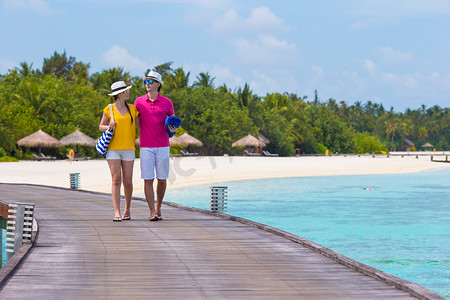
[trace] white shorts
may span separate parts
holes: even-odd
[[[116,159],[126,161],[134,161],[135,159],[135,150],[108,150],[106,154],[106,158],[107,160]]]
[[[141,179],[147,180],[151,180],[155,178],[155,171],[156,173],[156,179],[167,179],[169,176],[170,147],[156,147],[154,148],[144,147],[140,149],[140,157],[141,175]]]

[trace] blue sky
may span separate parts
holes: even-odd
[[[302,0],[152,0],[1,0],[0,9],[0,75],[24,62],[33,63],[33,68],[42,68],[43,59],[48,58],[56,51],[66,53],[85,63],[90,63],[90,74],[114,67],[122,67],[134,76],[142,76],[147,68],[173,60],[173,68],[183,67],[185,71],[190,71],[190,85],[200,72],[208,72],[214,77],[216,87],[225,84],[232,89],[249,84],[253,92],[260,96],[270,92],[295,93],[312,101],[316,88],[321,102],[331,98],[349,103],[371,101],[381,103],[389,110],[392,105],[397,113],[407,108],[417,109],[420,105],[450,107],[450,0],[320,0],[316,1]]]

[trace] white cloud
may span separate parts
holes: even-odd
[[[221,15],[214,18],[211,22],[211,26],[209,27],[209,31],[215,34],[226,35],[233,33],[237,35],[256,34],[272,34],[286,32],[288,28],[284,23],[283,20],[271,12],[269,8],[264,7],[253,8],[248,18],[241,17],[236,10],[232,9],[227,10]]]
[[[384,84],[394,86],[398,89],[401,89],[406,88],[412,90],[410,89],[415,89],[419,86],[421,82],[424,82],[424,78],[418,73],[411,73],[404,75],[396,75],[392,73],[383,73],[381,79],[381,83]]]
[[[371,75],[375,75],[377,68],[374,62],[370,60],[365,60],[362,62],[362,66],[365,71]]]
[[[395,24],[402,22],[406,19],[416,18],[450,16],[450,1],[446,0],[430,0],[426,1],[420,0],[398,0],[394,1],[390,0],[360,0],[356,1],[352,1],[351,9],[348,11],[353,18],[356,15],[357,20],[350,25],[351,28],[359,30],[371,27],[376,27]]]
[[[143,70],[145,70],[149,65],[137,57],[134,57],[125,49],[117,45],[114,45],[107,51],[102,55],[101,59],[110,67],[122,67],[126,70],[131,72],[133,74],[141,74]]]
[[[264,96],[264,92],[268,93],[269,92],[275,91],[275,90],[279,92],[280,88],[278,84],[276,83],[281,82],[282,82],[282,78],[277,78],[274,74],[268,75],[267,72],[264,72],[260,70],[255,69],[252,73],[252,79],[249,84],[254,93],[261,95],[259,96]]]
[[[283,24],[283,20],[272,13],[269,8],[265,7],[253,8],[249,18],[245,20],[244,24],[247,29],[257,32],[262,32],[260,31],[269,32],[283,32],[288,28]]]
[[[380,58],[381,62],[387,65],[396,65],[409,63],[413,61],[414,59],[414,55],[410,52],[402,52],[398,50],[393,49],[389,47],[380,47],[378,50],[379,55],[380,53]]]
[[[215,33],[228,34],[231,32],[233,32],[237,31],[241,29],[242,20],[241,18],[236,11],[231,9],[222,14],[221,16],[212,21],[210,31]]]
[[[436,72],[432,72],[430,76],[429,75],[429,79],[434,80],[440,79],[440,74]]]
[[[318,66],[313,66],[311,69],[311,77],[309,77],[313,80],[316,80],[322,78],[324,76],[324,72],[322,68]]]
[[[403,79],[403,83],[405,87],[410,88],[416,88],[418,85],[419,81],[423,82],[421,76],[417,73],[412,73],[414,74],[409,74]]]
[[[384,18],[417,16],[432,15],[450,15],[450,2],[446,0],[430,0],[426,1],[420,0],[398,0],[394,1],[390,0],[359,0],[354,2],[353,6],[357,12],[366,16],[372,16]]]
[[[227,67],[220,66],[218,65],[213,65],[211,73],[212,73],[212,77],[215,77],[215,85],[218,86],[222,85],[223,82],[228,82],[234,78],[231,70]]]
[[[281,67],[291,67],[299,64],[297,57],[297,48],[295,44],[282,41],[275,37],[270,35],[260,35],[252,40],[241,39],[237,40],[235,44],[237,57],[243,64],[260,64],[271,65],[282,64]]]
[[[42,0],[3,0],[3,4],[5,8],[12,10],[17,10],[30,9],[38,13],[44,13],[49,11],[49,7],[47,3]]]
[[[155,0],[151,0],[151,2],[162,2],[166,4],[168,3],[183,4],[191,5],[201,7],[213,9],[220,8],[224,6],[229,4],[229,0],[213,0],[215,1],[208,0]]]

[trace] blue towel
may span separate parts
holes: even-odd
[[[175,133],[170,131],[168,126],[171,125],[178,128],[181,124],[181,119],[175,116],[170,116],[165,119],[165,123],[166,129],[169,135],[169,138],[173,137]]]

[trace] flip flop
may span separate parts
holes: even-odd
[[[131,220],[131,216],[129,215],[123,215],[122,220]]]
[[[162,215],[160,214],[157,215],[158,220],[163,220]]]
[[[150,217],[149,220],[150,221],[158,221],[159,220],[157,216],[152,216],[154,217]]]
[[[113,222],[121,222],[122,221],[121,217],[114,217],[113,220]]]

